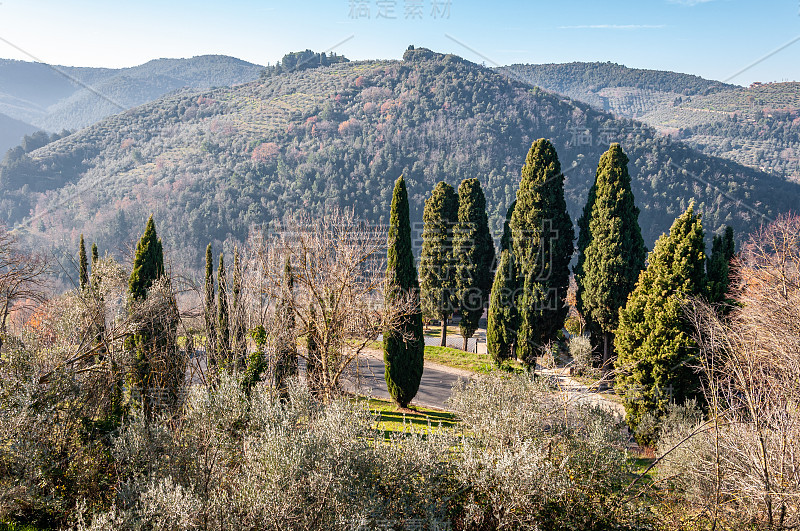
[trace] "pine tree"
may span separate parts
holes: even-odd
[[[573,251],[574,232],[572,222],[567,211],[564,196],[564,179],[556,151],[552,144],[546,139],[539,139],[533,143],[526,158],[516,202],[510,223],[515,264],[518,269],[523,289],[517,300],[520,316],[517,338],[517,355],[528,365],[534,365],[540,348],[548,342],[556,339],[558,331],[563,327],[568,311],[566,299],[569,282],[569,264]]]
[[[83,234],[80,235],[79,252],[79,284],[81,291],[85,291],[87,289],[89,282],[89,269]]]
[[[715,235],[712,242],[712,252],[707,265],[708,279],[708,300],[713,303],[721,303],[726,302],[731,303],[726,298],[730,282],[730,262],[735,254],[735,246],[734,235],[732,227],[728,226],[723,235]]]
[[[231,344],[230,339],[230,318],[229,313],[226,272],[224,262],[224,253],[221,252],[219,256],[218,273],[218,289],[217,312],[217,351],[219,361],[224,368],[230,369]]]
[[[645,413],[663,414],[672,399],[679,404],[699,393],[699,379],[694,370],[696,345],[692,338],[692,328],[683,315],[682,303],[689,297],[703,295],[705,288],[705,268],[704,235],[700,218],[690,205],[686,212],[676,219],[668,233],[661,236],[649,256],[647,268],[641,272],[638,281],[625,306],[619,313],[619,325],[616,331],[615,344],[618,355],[615,365],[618,373],[615,384],[617,393],[623,396],[628,426],[635,430]]]
[[[430,197],[425,202],[423,217],[424,227],[422,236],[423,240],[420,261],[420,283],[423,314],[428,318],[441,321],[441,346],[446,346],[447,322],[458,306],[458,302],[453,247],[453,233],[458,217],[458,198],[452,186],[444,182],[439,182],[433,190]]]
[[[417,309],[401,317],[399,329],[387,329],[383,336],[385,371],[385,378],[390,395],[400,407],[405,408],[417,394],[424,367],[424,346],[421,308],[419,306],[419,284],[411,244],[411,231],[407,190],[402,176],[397,179],[393,192],[388,239],[387,264],[387,286],[385,297],[387,307],[391,307],[400,300],[409,298],[416,303]]]
[[[246,360],[246,354],[245,317],[242,296],[242,275],[240,259],[238,247],[234,247],[234,254],[232,288],[231,336],[231,346],[233,358],[238,366],[242,366]]]
[[[463,180],[458,190],[458,220],[454,235],[454,245],[457,268],[456,277],[461,318],[459,322],[459,328],[464,340],[464,350],[466,350],[468,340],[478,328],[479,321],[489,301],[492,282],[492,269],[494,265],[495,253],[494,244],[489,230],[485,198],[478,179],[472,178]]]
[[[635,206],[630,177],[627,168],[628,158],[616,142],[601,156],[596,175],[593,203],[590,213],[588,236],[589,242],[585,245],[581,267],[580,284],[582,288],[582,298],[586,319],[595,325],[603,338],[603,368],[608,369],[607,363],[610,358],[613,344],[613,331],[617,328],[620,308],[625,305],[628,296],[633,290],[645,262],[646,250],[638,222],[639,209]]]
[[[213,255],[211,242],[209,243],[206,250],[205,267],[204,302],[204,311],[206,342],[206,350],[207,360],[212,363],[215,361],[215,357],[217,342],[216,337],[217,325],[216,327],[217,312],[215,298],[215,289],[213,269]]]
[[[280,325],[278,344],[276,348],[276,355],[274,381],[276,388],[280,390],[285,399],[288,395],[287,387],[289,378],[296,376],[298,372],[294,301],[294,277],[289,256],[287,256],[285,261],[283,281],[282,299],[280,302],[276,317]]]
[[[487,350],[497,365],[501,365],[504,360],[512,358],[512,347],[515,339],[518,315],[515,303],[516,275],[513,259],[513,254],[507,249],[502,251],[500,261],[496,271],[491,292],[491,299],[488,312],[487,327]]]

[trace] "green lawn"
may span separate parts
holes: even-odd
[[[522,364],[516,361],[504,363],[502,367],[497,368],[488,354],[479,354],[448,347],[430,346],[425,346],[425,360],[451,367],[486,374],[496,370],[502,370],[510,372],[521,372],[525,370]]]
[[[429,408],[415,406],[412,412],[400,411],[394,402],[379,399],[358,397],[354,400],[364,403],[371,413],[376,416],[376,428],[385,433],[387,438],[393,433],[406,433],[412,431],[427,433],[429,429],[435,431],[440,429],[447,430],[455,430],[460,422],[453,413]]]

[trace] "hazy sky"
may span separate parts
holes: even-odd
[[[128,67],[161,57],[187,57],[204,54],[226,54],[261,64],[277,61],[285,52],[310,48],[318,51],[331,49],[352,59],[399,58],[410,43],[487,64],[534,63],[581,61],[614,61],[628,66],[679,71],[742,84],[758,81],[800,80],[800,0],[691,0],[573,1],[377,0],[279,1],[231,0],[217,2],[174,0],[104,1],[88,0],[0,0],[0,57],[41,61],[62,65]]]

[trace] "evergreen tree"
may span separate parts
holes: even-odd
[[[294,304],[294,277],[289,256],[287,256],[285,261],[282,296],[276,316],[280,325],[278,343],[276,347],[276,355],[274,381],[276,388],[280,390],[283,396],[287,398],[287,387],[288,379],[297,375],[298,370]]]
[[[591,214],[596,200],[596,196],[597,184],[596,186],[597,174],[595,180],[590,188],[587,200],[577,224],[579,231],[577,244],[578,256],[577,261],[573,269],[576,285],[575,304],[577,313],[584,319],[585,324],[585,328],[589,333],[590,342],[593,352],[595,353],[602,348],[602,332],[597,324],[592,322],[583,301],[584,294],[583,277],[583,270],[587,247],[591,241],[590,224]]]
[[[458,220],[454,235],[454,245],[457,268],[456,276],[461,318],[459,322],[459,328],[464,340],[464,350],[466,350],[468,340],[478,328],[479,321],[488,303],[492,284],[492,269],[494,265],[495,253],[494,244],[489,230],[485,198],[478,179],[472,178],[463,180],[458,190]]]
[[[204,302],[204,310],[206,341],[206,348],[207,360],[211,363],[217,360],[215,354],[217,351],[216,347],[217,343],[216,338],[217,325],[216,327],[217,312],[215,298],[215,289],[213,269],[213,255],[211,242],[209,243],[206,250],[205,267]]]
[[[136,332],[126,340],[126,346],[135,351],[135,366],[132,374],[133,384],[141,390],[142,404],[146,419],[152,415],[151,388],[157,385],[168,389],[174,399],[183,380],[183,372],[179,364],[173,363],[176,346],[176,335],[177,307],[173,298],[167,314],[149,315]],[[132,271],[129,281],[129,294],[132,304],[139,303],[145,300],[154,282],[165,275],[162,243],[157,235],[153,217],[150,216],[142,236],[137,244]],[[153,373],[153,362],[158,363],[158,371]]]
[[[428,318],[441,321],[441,346],[446,346],[447,325],[449,317],[453,314],[459,303],[456,281],[453,246],[453,233],[458,217],[458,198],[452,186],[444,182],[439,182],[433,190],[430,197],[425,202],[423,217],[424,226],[422,247],[420,261],[420,283],[423,314]]]
[[[99,259],[99,255],[97,245],[96,243],[93,243],[91,249],[92,262],[92,266],[93,268],[95,264]]]
[[[79,252],[79,284],[81,291],[85,291],[87,289],[89,282],[89,269],[83,234],[80,235]]]
[[[627,168],[628,159],[618,143],[613,143],[600,159],[595,179],[593,205],[591,209],[588,234],[589,242],[584,248],[580,279],[584,312],[587,320],[595,324],[603,338],[603,368],[607,369],[607,363],[610,358],[613,344],[613,331],[617,328],[620,308],[625,305],[628,296],[633,290],[645,262],[646,250],[638,222],[639,209],[635,206],[630,177]]]
[[[517,354],[527,365],[534,365],[540,348],[548,342],[556,339],[558,331],[563,327],[568,311],[566,299],[569,282],[569,264],[573,251],[574,232],[572,222],[567,211],[564,196],[564,179],[555,148],[547,139],[538,139],[530,148],[523,167],[520,186],[510,224],[515,263],[523,286],[522,293],[518,296],[517,305],[520,315],[517,339]]]
[[[400,407],[406,407],[417,393],[424,367],[424,346],[421,308],[419,306],[419,284],[411,244],[411,231],[407,190],[402,176],[397,179],[393,192],[388,239],[387,264],[387,286],[385,297],[387,307],[409,297],[416,302],[417,309],[401,317],[400,330],[388,328],[383,335],[385,378],[390,395]]]
[[[726,298],[730,282],[730,262],[735,254],[735,246],[734,235],[732,227],[727,226],[723,235],[715,235],[712,242],[712,252],[707,266],[708,280],[708,300],[713,303],[717,303],[728,302]]]
[[[228,293],[225,265],[224,264],[224,253],[221,252],[219,256],[218,275],[217,325],[217,334],[216,332],[218,358],[223,367],[230,369],[231,342],[230,341],[230,321],[228,301]]]
[[[645,413],[663,414],[672,399],[679,404],[700,392],[698,375],[694,372],[696,345],[692,338],[692,328],[683,315],[682,303],[689,297],[703,295],[705,288],[705,266],[704,235],[700,218],[690,205],[686,212],[676,219],[668,233],[661,236],[649,256],[647,268],[641,272],[638,281],[625,306],[619,313],[619,326],[616,331],[615,344],[618,355],[615,365],[618,373],[615,384],[617,392],[623,396],[628,424],[634,431]]]
[[[231,346],[233,358],[238,366],[242,366],[246,360],[246,354],[245,317],[242,296],[242,273],[238,247],[234,247],[234,254],[232,288],[231,336]]]
[[[515,339],[518,315],[515,303],[516,275],[513,259],[513,254],[507,249],[502,251],[500,261],[496,271],[491,292],[491,299],[488,312],[487,327],[487,351],[492,357],[496,364],[500,365],[505,360],[513,357],[512,348]]]

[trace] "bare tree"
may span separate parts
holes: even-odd
[[[715,519],[719,513],[736,514],[756,520],[764,520],[770,529],[796,528],[800,523],[800,381],[800,223],[800,217],[784,217],[754,235],[734,264],[735,285],[733,293],[738,305],[727,318],[720,317],[718,310],[698,301],[692,303],[689,313],[694,322],[707,378],[706,389],[713,424],[709,430],[699,432],[707,444],[675,455],[675,459],[687,458],[688,465],[682,471],[688,483],[707,486],[701,496],[712,509]]]
[[[24,252],[15,237],[0,226],[0,354],[7,332],[7,322],[12,311],[28,309],[42,302],[47,298],[42,287],[48,271],[48,261],[42,255]]]
[[[391,306],[384,305],[386,249],[386,230],[382,227],[372,226],[356,218],[352,212],[333,209],[320,218],[303,215],[288,219],[268,232],[256,231],[251,234],[248,246],[253,265],[250,285],[260,290],[259,296],[252,298],[258,306],[258,315],[277,338],[285,331],[274,309],[280,301],[289,302],[297,326],[295,342],[299,337],[310,337],[315,349],[301,349],[298,353],[314,371],[306,371],[314,381],[308,384],[327,402],[340,392],[342,377],[347,374],[357,376],[357,356],[386,329],[399,329],[400,317],[410,311],[414,297],[403,297],[401,301]],[[294,276],[293,294],[286,293],[287,287],[283,274],[286,257],[289,258]]]

